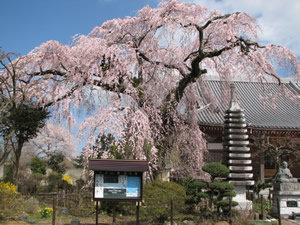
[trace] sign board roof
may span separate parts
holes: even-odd
[[[118,171],[127,172],[142,172],[149,171],[149,166],[147,161],[141,160],[120,160],[100,159],[90,159],[89,162],[88,168],[89,170],[98,171]]]

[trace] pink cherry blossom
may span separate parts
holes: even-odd
[[[71,46],[63,45],[55,41],[45,42],[25,56],[19,57],[19,63],[20,85],[26,85],[32,98],[53,110],[54,116],[57,120],[70,120],[70,126],[74,125],[73,109],[84,110],[88,116],[81,124],[81,134],[89,136],[85,150],[85,159],[93,157],[92,146],[99,134],[109,132],[114,134],[119,145],[119,151],[123,152],[127,143],[131,148],[131,157],[150,160],[153,171],[171,163],[174,168],[182,168],[190,174],[197,173],[203,164],[203,153],[206,149],[204,137],[197,123],[198,98],[195,83],[204,75],[212,71],[216,73],[223,79],[229,80],[236,75],[241,75],[247,79],[263,80],[269,76],[278,78],[276,67],[288,68],[294,76],[300,77],[299,60],[291,51],[284,47],[271,45],[264,46],[257,41],[257,34],[260,30],[254,18],[246,13],[236,13],[224,15],[217,11],[211,11],[199,5],[181,3],[176,0],[164,1],[156,8],[145,7],[139,11],[137,16],[110,20],[93,29],[89,35],[76,36]],[[151,147],[151,154],[146,155],[144,145],[146,141]]]

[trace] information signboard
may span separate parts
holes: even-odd
[[[287,201],[287,207],[298,207],[297,201]]]
[[[127,201],[138,202],[136,209],[136,224],[139,224],[139,211],[140,203],[142,200],[142,189],[143,185],[142,178],[144,172],[149,171],[149,166],[147,161],[143,160],[125,160],[103,159],[89,159],[88,169],[94,171],[94,199],[96,202],[96,224],[98,224],[98,217],[99,207],[98,202],[105,201],[113,201],[117,202],[122,201]],[[115,213],[115,206],[113,210]]]
[[[142,201],[143,173],[149,170],[149,166],[147,161],[143,160],[125,160],[103,159],[91,159],[90,158],[88,168],[94,171],[94,193],[93,193],[95,201],[133,201],[137,202]]]
[[[95,182],[94,197],[97,199],[128,199],[133,198],[131,199],[136,199],[141,197],[141,175],[139,175],[115,174],[96,173],[95,176]]]

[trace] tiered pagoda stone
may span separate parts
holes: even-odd
[[[227,154],[227,160],[230,172],[229,175],[229,182],[235,186],[236,197],[233,198],[233,200],[239,203],[238,209],[243,210],[252,210],[252,202],[247,200],[246,197],[247,187],[254,185],[252,163],[250,150],[249,143],[249,138],[247,132],[247,125],[245,119],[244,110],[240,106],[237,101],[235,95],[235,87],[232,83],[231,88],[231,101],[228,109],[225,114],[224,137],[224,149]]]

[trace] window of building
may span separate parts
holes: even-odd
[[[274,169],[276,168],[274,160],[271,156],[267,155],[266,155],[264,159],[265,162],[264,167],[266,169]]]

